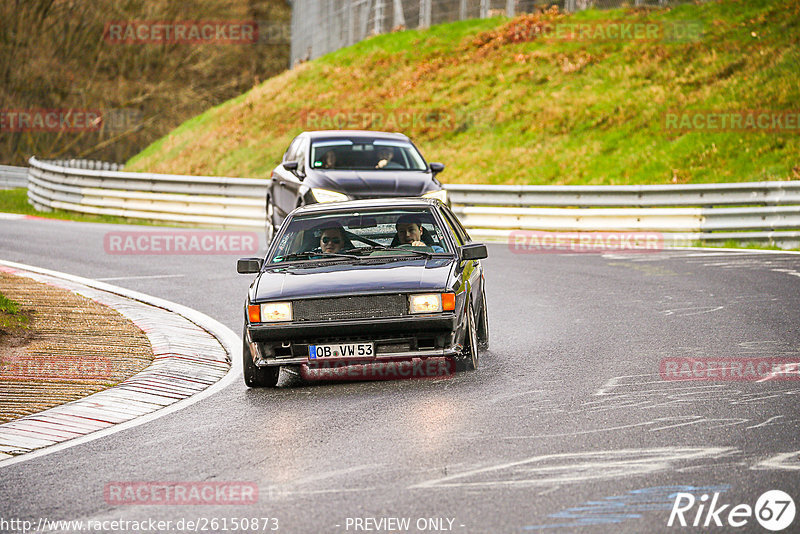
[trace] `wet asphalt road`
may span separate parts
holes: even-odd
[[[684,513],[690,527],[667,527],[676,492],[717,496],[719,505],[730,505],[719,517],[724,524],[733,505],[753,505],[766,490],[779,489],[800,500],[800,382],[795,380],[741,381],[723,380],[665,381],[659,369],[677,358],[783,358],[800,361],[800,255],[682,251],[642,254],[514,254],[503,244],[490,245],[486,264],[491,346],[481,357],[481,369],[449,379],[326,383],[305,383],[289,376],[278,389],[249,390],[241,380],[211,397],[153,422],[26,462],[0,468],[0,531],[14,531],[1,520],[172,521],[170,532],[187,532],[177,522],[200,519],[211,532],[233,531],[234,518],[278,518],[279,533],[382,532],[504,533],[549,530],[556,532],[690,532],[701,501]],[[104,252],[103,234],[122,227],[36,220],[0,221],[0,258],[105,281],[193,307],[241,333],[241,306],[250,278],[235,273],[235,256],[115,255]],[[247,482],[258,487],[258,502],[250,505],[110,505],[103,496],[106,485],[124,481],[167,482]],[[736,532],[766,532],[752,516]],[[270,531],[275,522],[261,522],[252,532]],[[800,530],[800,517],[785,532]],[[704,531],[731,531],[731,526]]]

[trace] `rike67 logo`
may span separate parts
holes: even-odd
[[[698,498],[690,493],[677,493],[667,524],[668,528],[674,526],[687,527],[717,527],[738,528],[750,524],[753,518],[764,528],[770,531],[781,531],[789,527],[793,523],[796,512],[795,504],[791,496],[780,490],[771,490],[762,494],[757,500],[754,507],[747,504],[732,505],[719,503],[720,493],[716,492],[711,496],[705,493]]]

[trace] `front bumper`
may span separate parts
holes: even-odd
[[[333,343],[375,342],[376,354],[372,359],[340,359],[335,361],[351,364],[391,361],[402,361],[419,358],[456,357],[460,355],[463,348],[456,338],[458,319],[455,313],[433,315],[339,321],[322,321],[318,322],[273,324],[253,323],[247,325],[247,339],[257,367],[309,364],[308,346],[312,344]]]

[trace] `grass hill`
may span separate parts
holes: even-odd
[[[411,136],[429,161],[442,161],[448,166],[441,178],[451,183],[530,184],[599,184],[688,183],[800,179],[800,137],[796,117],[800,107],[800,0],[715,0],[663,10],[647,9],[590,10],[567,16],[554,11],[508,19],[473,20],[377,36],[275,76],[253,89],[186,122],[130,160],[128,170],[266,178],[293,136],[301,131],[339,127],[399,130]],[[710,111],[743,114],[761,110],[779,114],[794,112],[777,132],[745,127],[745,131],[707,131],[668,126],[669,112],[706,115]]]

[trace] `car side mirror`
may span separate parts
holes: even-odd
[[[439,173],[443,171],[445,167],[446,166],[442,163],[436,162],[430,162],[429,166],[431,170],[434,175]]]
[[[485,244],[475,243],[460,246],[460,256],[462,261],[475,260],[484,259],[488,257],[488,252]]]
[[[240,274],[252,274],[259,273],[263,264],[263,258],[240,258],[237,262],[237,272]]]
[[[283,165],[285,169],[290,171],[298,177],[301,181],[305,178],[306,174],[299,170],[299,161],[286,161]]]

